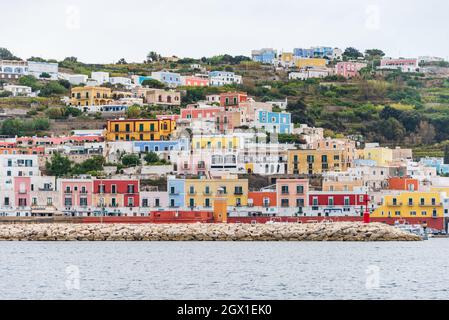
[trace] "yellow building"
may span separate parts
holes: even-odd
[[[363,149],[362,157],[366,160],[372,160],[376,162],[378,166],[383,166],[388,164],[392,162],[393,160],[393,150],[388,148],[382,147],[372,147]]]
[[[74,106],[92,106],[105,105],[109,104],[113,101],[112,97],[111,88],[101,87],[87,86],[85,87],[78,87],[72,88],[71,93],[71,97],[70,104]]]
[[[296,65],[299,69],[307,67],[325,67],[327,63],[327,61],[326,59],[316,58],[301,58],[296,60]]]
[[[212,208],[215,198],[225,197],[227,200],[227,206],[234,206],[238,207],[247,205],[248,201],[248,179],[239,179],[236,177],[231,176],[215,179],[185,179],[185,202],[187,207],[197,207]]]
[[[107,125],[106,139],[109,141],[148,141],[169,140],[170,136],[176,128],[176,121],[169,119],[128,119],[126,120],[108,120]]]
[[[346,171],[351,164],[345,161],[343,151],[341,150],[303,150],[299,149],[297,150],[288,150],[288,174],[322,174],[323,172],[334,171],[339,172]]]
[[[374,218],[389,218],[387,217],[396,218],[440,218],[444,217],[444,209],[440,193],[436,192],[406,192],[399,195],[388,195],[383,197],[382,205],[375,210],[371,215]]]
[[[240,140],[238,137],[231,135],[196,135],[192,137],[192,150],[231,150],[239,148]]]
[[[281,61],[284,63],[289,64],[293,62],[294,58],[293,53],[289,52],[286,52],[282,53],[281,57]]]

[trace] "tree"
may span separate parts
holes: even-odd
[[[41,90],[42,86],[39,82],[34,76],[30,75],[26,75],[19,78],[18,83],[19,85],[31,87],[33,91]]]
[[[1,133],[2,135],[13,136],[20,136],[23,125],[22,121],[18,119],[6,119],[2,124],[1,129]]]
[[[66,57],[63,61],[63,62],[76,63],[78,62],[77,57],[73,57],[74,56],[70,57]]]
[[[147,164],[151,164],[160,162],[159,156],[154,152],[150,152],[145,154],[144,159],[145,160]]]
[[[355,48],[351,47],[347,47],[343,54],[343,56],[344,58],[349,59],[358,59],[359,57],[363,57],[363,55],[360,51]]]
[[[126,60],[123,58],[121,58],[117,63],[117,64],[122,65],[123,65],[127,64]]]
[[[126,167],[128,167],[140,165],[141,162],[138,155],[134,154],[126,154],[121,157],[122,164]]]
[[[371,61],[372,60],[378,60],[382,59],[385,55],[385,54],[382,50],[378,49],[369,49],[365,51],[365,57],[366,59]]]
[[[449,164],[449,144],[446,144],[444,150],[444,162],[445,164]]]
[[[51,78],[51,75],[49,73],[45,72],[43,72],[40,76],[40,78],[44,78],[47,79]]]
[[[139,105],[131,105],[126,112],[126,115],[128,119],[135,119],[140,117],[141,115],[141,109]]]
[[[66,157],[61,155],[60,153],[54,153],[50,161],[47,160],[45,165],[47,174],[50,175],[58,177],[64,176],[71,172],[71,168],[72,162]]]
[[[424,144],[429,144],[433,143],[436,135],[435,127],[428,122],[426,121],[421,121],[419,125],[419,127],[418,132],[421,137]]]
[[[8,49],[4,48],[0,48],[0,60],[19,60],[21,59],[17,57],[12,54]]]
[[[147,62],[156,62],[161,60],[161,55],[154,51],[150,51],[147,55]]]
[[[384,120],[379,123],[378,128],[379,133],[383,135],[387,140],[392,141],[399,141],[404,138],[406,131],[403,125],[396,119],[391,117],[390,119]]]
[[[105,163],[105,158],[102,156],[98,156],[98,155],[93,157],[86,160],[79,164],[75,164],[72,170],[73,175],[74,174],[87,174],[89,173],[103,171],[103,167]]]
[[[63,86],[57,81],[50,81],[44,85],[40,91],[39,96],[42,97],[50,97],[54,95],[61,95],[67,93],[67,89]]]
[[[165,84],[155,79],[147,79],[142,82],[142,86],[152,88],[162,89],[165,88]]]

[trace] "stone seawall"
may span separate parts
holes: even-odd
[[[421,237],[400,230],[394,227],[378,223],[367,224],[359,223],[345,223],[324,223],[310,224],[288,223],[260,224],[171,224],[167,225],[159,224],[26,224],[0,225],[0,240],[5,241],[421,241]]]

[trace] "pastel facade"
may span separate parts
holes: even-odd
[[[140,181],[132,179],[129,180],[125,179],[116,180],[102,179],[95,179],[93,182],[93,193],[92,200],[94,205],[97,209],[101,208],[102,213],[109,215],[116,215],[133,216],[137,215],[139,211],[138,209],[140,205]]]
[[[355,62],[338,62],[335,68],[335,73],[346,78],[354,78],[360,76],[359,71],[364,68],[367,67],[367,63]]]
[[[401,70],[403,72],[415,72],[419,71],[419,64],[418,59],[399,59],[385,58],[380,61],[382,62],[381,63],[379,69]]]
[[[225,196],[226,198],[228,207],[238,207],[247,206],[248,200],[248,179],[240,179],[232,177],[224,177],[220,179],[185,179],[185,203],[187,207],[201,209],[212,208],[214,197],[221,196]]]
[[[308,206],[308,200],[307,195],[309,191],[309,180],[305,179],[277,179],[276,184],[277,199],[276,201],[278,205],[280,214],[302,214],[305,207]]]
[[[144,141],[165,140],[169,140],[170,136],[176,128],[176,124],[175,121],[167,119],[160,120],[152,119],[132,119],[122,120],[108,120],[106,132],[106,139],[109,141]]]
[[[4,91],[7,91],[12,93],[12,96],[16,97],[17,96],[30,96],[32,93],[32,88],[27,86],[13,85],[4,85],[3,88]]]
[[[377,218],[410,218],[433,219],[444,217],[444,207],[441,195],[437,192],[404,192],[398,195],[387,195],[383,198],[382,205],[376,209],[374,211],[370,216]]]
[[[94,208],[93,199],[93,183],[92,179],[88,178],[84,178],[80,179],[59,179],[58,181],[60,196],[60,209],[65,215],[72,216],[90,216],[93,212]]]
[[[258,62],[265,64],[272,64],[275,59],[277,55],[277,51],[271,48],[262,48],[264,49],[257,50],[253,50],[252,53],[252,60]]]
[[[182,85],[181,76],[179,73],[170,72],[166,71],[161,71],[157,72],[152,72],[151,77],[152,78],[166,84],[171,87],[176,87]]]
[[[330,171],[346,171],[348,168],[348,163],[343,160],[344,156],[342,150],[288,150],[288,174],[321,174]]]
[[[182,86],[197,87],[202,87],[209,86],[209,80],[207,77],[206,79],[201,77],[191,76],[185,76],[181,77]]]
[[[168,106],[179,106],[181,103],[181,97],[180,92],[169,90],[158,89],[146,88],[137,88],[137,96],[143,98],[145,103],[150,104]]]
[[[291,134],[293,131],[293,124],[291,121],[291,114],[284,112],[273,112],[262,110],[257,110],[256,115],[255,128],[261,129],[270,133],[287,134]]]
[[[326,59],[316,58],[299,58],[301,59],[297,59],[295,63],[297,68],[302,69],[302,68],[311,67],[325,67],[327,63],[327,61]]]
[[[72,88],[71,92],[71,96],[70,105],[75,106],[92,106],[107,105],[113,102],[112,96],[112,92],[110,88],[102,87],[84,86],[86,87],[78,87]]]

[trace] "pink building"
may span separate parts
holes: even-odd
[[[14,184],[15,204],[17,208],[18,206],[19,210],[25,210],[31,206],[30,196],[31,188],[31,178],[29,177],[14,177]]]
[[[396,59],[386,58],[381,60],[381,64],[380,69],[399,69],[403,72],[415,72],[419,70],[419,68],[418,59]]]
[[[92,203],[93,183],[91,179],[60,179],[59,181],[60,189],[61,210],[65,215],[70,215],[91,216]]]
[[[186,76],[182,77],[182,83],[184,86],[199,87],[209,86],[209,80],[208,78],[204,78],[193,76]]]
[[[213,106],[203,106],[193,105],[189,105],[185,108],[181,110],[181,119],[215,119],[217,113],[222,111],[225,110],[221,107]]]
[[[280,214],[284,213],[287,214],[296,213],[301,214],[304,207],[308,206],[307,196],[309,189],[309,179],[279,179],[276,181],[277,203],[279,210]]]
[[[341,62],[337,63],[336,68],[336,74],[342,76],[346,78],[353,78],[359,76],[359,71],[367,66],[367,64],[366,63],[356,62],[348,61],[350,62]]]

